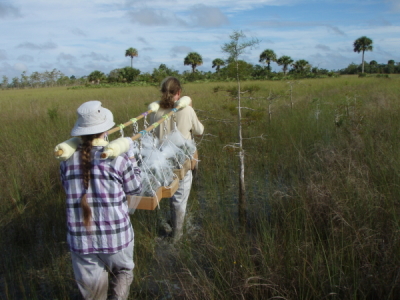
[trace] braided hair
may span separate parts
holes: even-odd
[[[86,135],[81,137],[83,142],[81,151],[80,155],[81,161],[81,168],[83,175],[83,185],[86,193],[82,196],[80,204],[83,212],[83,222],[86,228],[88,229],[90,225],[92,217],[92,212],[90,207],[88,203],[86,194],[89,187],[91,174],[92,162],[91,155],[92,145],[92,141],[97,138],[102,134],[94,134],[92,135]]]
[[[161,84],[161,88],[160,90],[162,94],[160,103],[160,107],[166,109],[173,108],[174,106],[174,102],[173,97],[182,90],[180,83],[178,79],[174,77],[166,77]]]

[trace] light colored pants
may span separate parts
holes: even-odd
[[[170,198],[170,203],[172,220],[173,232],[173,237],[175,241],[178,241],[181,237],[183,233],[183,227],[186,210],[188,198],[191,190],[192,180],[192,172],[193,171],[189,170],[183,179],[179,182],[179,186],[173,197]]]
[[[133,259],[134,241],[132,240],[126,248],[116,253],[110,254],[81,254],[71,251],[72,263],[76,281],[84,299],[97,300],[103,300],[107,299],[108,287],[108,279],[109,273],[111,278],[110,283],[110,299],[124,300],[128,298],[130,286],[133,280],[133,272],[134,264]]]

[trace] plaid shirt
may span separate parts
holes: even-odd
[[[83,224],[83,213],[80,205],[81,199],[85,192],[83,185],[83,177],[80,165],[80,151],[76,151],[68,160],[61,162],[60,167],[61,180],[66,193],[67,225],[68,229],[67,240],[71,250],[82,254],[97,253],[115,253],[125,248],[133,239],[133,229],[130,220],[126,194],[130,195],[139,194],[142,188],[139,168],[135,166],[126,154],[121,155],[113,159],[100,160],[100,156],[103,151],[104,147],[94,146],[91,153],[92,157],[91,179],[87,193],[87,199],[92,211],[92,220],[89,232]]]

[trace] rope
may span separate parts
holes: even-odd
[[[124,124],[121,124],[117,126],[120,128],[121,137],[124,137],[124,133],[123,128],[124,130],[125,126]]]

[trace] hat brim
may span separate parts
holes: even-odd
[[[113,123],[113,115],[111,111],[105,108],[101,108],[105,110],[106,116],[106,121],[103,123],[94,126],[86,127],[82,127],[78,125],[80,124],[75,123],[75,125],[71,131],[71,136],[79,136],[95,134],[102,133],[114,127],[115,123],[114,121]]]

